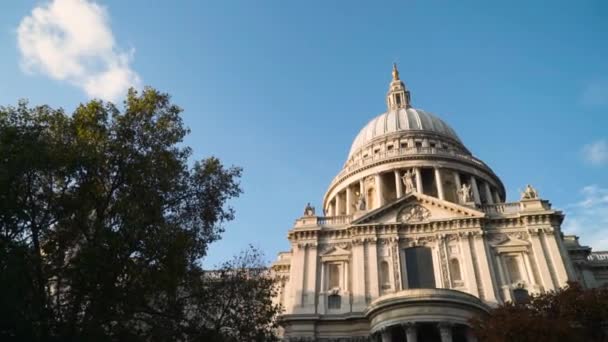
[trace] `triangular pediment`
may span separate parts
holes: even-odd
[[[522,240],[514,236],[510,236],[506,234],[497,234],[492,236],[488,239],[490,244],[495,247],[517,247],[526,246],[530,243],[528,241]]]
[[[473,208],[457,204],[426,195],[417,193],[412,193],[405,196],[363,215],[357,219],[353,221],[353,224],[380,223],[421,223],[442,220],[465,218],[476,218],[485,217],[484,213]]]
[[[344,248],[337,246],[333,246],[335,247],[332,247],[328,250],[320,254],[324,257],[337,256],[347,256],[351,254],[352,253],[348,250]]]

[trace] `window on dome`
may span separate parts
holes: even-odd
[[[390,150],[388,151],[393,150],[393,145],[387,145],[387,150]]]
[[[416,141],[415,144],[416,147],[418,148],[422,147],[422,142],[418,141]]]
[[[396,94],[396,102],[399,107],[401,104],[401,96],[400,94]]]
[[[402,147],[400,148],[407,148],[408,146],[407,142],[402,142],[400,146]]]

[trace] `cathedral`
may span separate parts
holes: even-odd
[[[594,252],[578,243],[578,237],[564,235],[560,229],[565,214],[555,209],[530,185],[526,186],[519,201],[507,203],[504,185],[491,168],[471,153],[453,129],[438,116],[412,106],[411,96],[394,65],[386,100],[387,111],[371,120],[355,137],[342,170],[333,178],[323,198],[323,215],[318,215],[309,203],[288,234],[290,250],[279,254],[272,267],[281,287],[276,299],[285,309],[280,319],[280,332],[284,341],[442,341],[476,341],[468,325],[471,317],[486,314],[490,308],[505,302],[525,300],[529,295],[560,288],[570,281],[578,281],[588,288],[608,283],[608,253]]]

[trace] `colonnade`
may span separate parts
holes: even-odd
[[[426,335],[439,335],[441,342],[452,342],[455,334],[461,334],[460,338],[464,337],[467,342],[478,342],[470,327],[463,325],[457,325],[446,322],[438,322],[436,323],[423,323],[426,329],[421,330],[422,325],[414,323],[405,323],[394,326],[386,327],[375,333],[372,340],[380,342],[393,342],[397,341],[410,342],[417,342],[419,338],[423,340],[428,340],[430,336],[423,336]],[[402,329],[403,333],[399,334],[395,334],[395,329]],[[399,336],[402,336],[405,335],[405,339],[399,339]],[[459,330],[454,331],[455,328]]]
[[[403,180],[404,172],[412,172],[415,180],[415,187],[413,191],[437,197],[442,200],[446,200],[456,203],[462,202],[458,193],[464,183],[471,187],[471,202],[477,204],[492,204],[501,202],[498,190],[493,188],[487,181],[479,179],[473,175],[461,173],[457,170],[437,167],[415,167],[411,169],[398,169],[386,172],[380,172],[350,184],[332,198],[327,204],[325,215],[329,216],[350,215],[361,208],[356,207],[359,200],[359,196],[363,195],[366,210],[377,208],[392,200],[403,197],[406,193]],[[392,171],[393,176],[389,176]]]

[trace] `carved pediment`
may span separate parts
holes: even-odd
[[[518,252],[522,252],[527,251],[528,247],[531,244],[527,241],[523,240],[524,236],[518,233],[512,233],[508,234],[502,233],[495,234],[489,235],[488,240],[489,244],[499,253]]]
[[[353,224],[372,223],[417,223],[438,220],[484,217],[485,213],[479,211],[472,208],[453,203],[430,196],[417,193],[412,193],[403,197],[370,212],[354,221]]]
[[[396,220],[398,222],[407,222],[405,223],[414,222],[419,222],[427,220],[431,217],[431,211],[425,207],[421,205],[417,204],[411,204],[405,206],[401,209],[398,212]]]
[[[342,260],[346,260],[350,259],[351,251],[345,248],[343,248],[339,246],[332,246],[327,250],[323,252],[320,256],[323,261]]]

